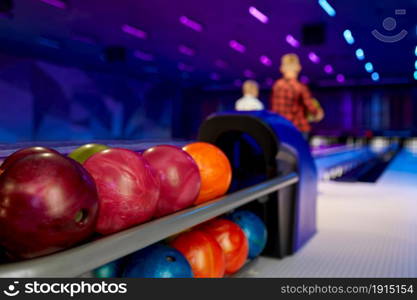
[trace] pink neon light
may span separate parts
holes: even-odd
[[[261,22],[265,24],[268,23],[269,20],[267,16],[261,12],[256,8],[252,6],[250,7],[249,8],[249,12],[250,14]]]
[[[140,29],[127,24],[123,24],[125,25],[122,25],[122,31],[126,33],[141,39],[146,39],[147,37],[147,33],[141,30]]]
[[[194,30],[194,31],[201,32],[202,30],[203,29],[201,24],[197,23],[197,22],[192,20],[185,16],[181,16],[179,19],[180,22],[184,25]]]
[[[223,69],[227,67],[227,63],[224,61],[219,59],[215,61],[215,65],[219,68]]]
[[[241,53],[244,53],[246,51],[246,47],[235,40],[232,40],[229,42],[229,46],[233,49]]]
[[[135,57],[141,60],[146,61],[152,61],[154,58],[152,54],[147,53],[137,50],[135,50],[133,54],[134,54]]]
[[[332,66],[328,64],[328,66],[327,64],[324,68],[324,71],[328,74],[334,73],[332,72],[334,71]]]
[[[343,74],[339,74],[336,76],[336,80],[340,83],[343,83],[345,80],[345,76]]]
[[[195,50],[183,45],[179,45],[178,48],[179,52],[185,55],[192,56],[196,55],[195,54]]]
[[[245,77],[250,78],[254,78],[255,76],[253,72],[250,70],[248,69],[244,71],[243,74]]]
[[[266,66],[270,67],[272,64],[272,62],[270,58],[264,55],[260,57],[260,62]]]
[[[289,35],[286,36],[286,42],[295,48],[298,48],[300,46],[300,42],[293,37],[293,36],[289,34]]]
[[[318,64],[320,62],[320,58],[313,52],[310,52],[308,55],[309,58],[313,63]]]
[[[67,7],[66,3],[60,0],[40,0],[40,1],[55,7],[58,8],[62,9],[66,9]]]
[[[304,75],[300,77],[300,81],[305,84],[308,84],[310,81],[308,77]]]

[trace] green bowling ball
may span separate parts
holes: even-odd
[[[71,152],[68,156],[73,159],[82,164],[83,163],[90,157],[96,153],[97,153],[110,148],[110,147],[106,146],[106,145],[90,143],[91,144],[86,144],[78,148]]]

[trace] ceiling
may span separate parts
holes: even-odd
[[[331,17],[322,9],[316,0],[174,0],[155,0],[149,1],[129,0],[15,0],[12,15],[0,18],[0,49],[13,55],[38,57],[60,63],[117,72],[126,72],[133,75],[177,78],[192,84],[225,86],[252,76],[265,85],[279,76],[279,59],[284,53],[293,52],[299,54],[303,65],[303,75],[318,85],[412,83],[416,57],[414,51],[417,44],[417,0],[375,0],[371,1],[357,0],[327,0],[336,10],[336,16]],[[326,42],[320,45],[293,47],[286,42],[286,36],[290,34],[301,43],[303,24],[325,23]],[[103,49],[109,45],[126,48],[126,60],[122,62],[110,62],[103,60]],[[402,40],[395,43],[385,43],[376,39],[371,33],[375,28],[384,34],[395,34],[405,29],[408,33]],[[381,78],[374,83],[363,65],[370,60]],[[201,30],[193,30],[179,22],[182,15],[201,24]],[[253,17],[248,11],[252,5],[268,17],[266,25]],[[383,29],[383,20],[392,16],[397,22],[397,29],[390,31]],[[354,45],[349,45],[342,36],[345,29],[350,29],[355,40]],[[232,39],[246,47],[242,53],[231,48],[229,44]],[[122,31],[123,24],[133,26],[140,38]],[[360,62],[355,56],[355,50],[360,47],[365,51],[366,60]],[[321,61],[317,64],[307,59],[310,52],[315,52]],[[271,61],[271,66],[260,63],[260,56],[267,56]],[[343,83],[337,83],[336,74],[343,74],[347,80]],[[329,63],[335,71],[327,75],[323,67]],[[406,10],[406,15],[395,15],[396,8]]]

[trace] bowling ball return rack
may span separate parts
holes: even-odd
[[[79,277],[98,267],[127,255],[201,223],[239,208],[252,209],[263,219],[267,227],[269,236],[264,255],[280,258],[296,253],[316,232],[316,216],[317,172],[307,143],[302,136],[287,120],[266,112],[252,112],[250,113],[227,113],[210,116],[201,126],[198,139],[218,145],[228,156],[236,175],[229,194],[202,204],[182,210],[173,214],[144,223],[114,234],[86,241],[82,244],[50,255],[23,261],[0,264],[0,277],[12,278],[31,277]],[[111,147],[123,147],[140,152],[149,147],[160,144],[185,145],[184,141],[153,141],[148,143],[133,141],[93,141],[107,144]],[[36,143],[36,145],[48,146],[66,154],[83,143]],[[23,147],[34,144],[21,145],[0,146],[0,159]],[[253,156],[254,160],[248,160],[247,155]]]

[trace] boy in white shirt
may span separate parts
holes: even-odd
[[[243,97],[238,100],[235,104],[235,109],[238,111],[250,111],[263,110],[264,106],[261,101],[257,99],[257,98],[259,94],[259,88],[257,82],[252,80],[248,80],[243,83],[242,89],[243,91]]]

